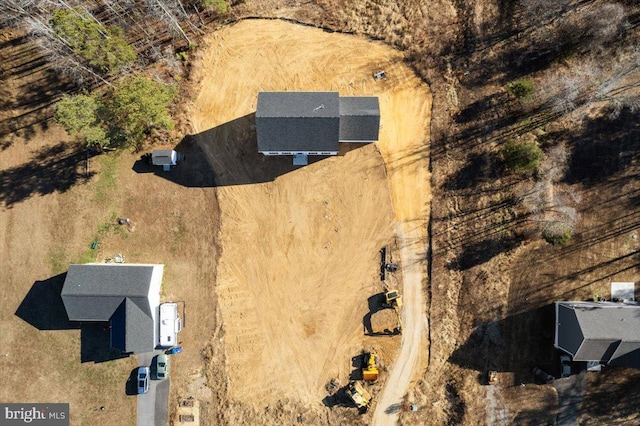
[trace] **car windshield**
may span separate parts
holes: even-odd
[[[146,377],[146,373],[145,372],[141,372],[139,375],[140,378],[142,379]]]
[[[162,362],[159,362],[159,366],[163,368],[166,366],[166,363]]]
[[[144,387],[144,383],[146,383],[142,380],[140,380],[139,383],[139,387]]]

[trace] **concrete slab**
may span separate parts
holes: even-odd
[[[611,294],[612,300],[615,299],[621,300],[627,302],[636,300],[634,299],[635,292],[635,282],[611,282]]]

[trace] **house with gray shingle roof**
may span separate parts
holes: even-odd
[[[61,294],[69,320],[83,322],[87,321],[110,322],[111,346],[127,353],[139,353],[153,351],[158,341],[157,321],[163,270],[163,265],[155,264],[94,264],[70,265]]]
[[[559,349],[571,355],[574,361],[590,361],[602,364],[640,368],[640,305],[633,303],[594,302],[555,302],[556,315],[555,336],[554,346]]]
[[[338,92],[259,92],[256,115],[256,128],[259,152],[265,155],[294,155],[294,164],[305,165],[309,155],[337,155],[340,142],[370,143],[379,140],[380,112],[378,97],[341,97]]]

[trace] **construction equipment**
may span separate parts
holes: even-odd
[[[363,380],[368,381],[373,381],[377,380],[379,372],[377,366],[377,356],[374,352],[364,353],[364,362],[363,366],[362,371]]]
[[[402,298],[399,293],[397,289],[394,289],[386,291],[385,296],[385,300],[384,307],[393,309],[396,315],[397,319],[398,326],[393,330],[394,334],[402,334],[402,323],[401,319],[400,310],[402,306]]]
[[[394,309],[398,309],[402,307],[402,298],[399,294],[398,290],[392,289],[394,290],[390,290],[385,293],[385,303],[386,307],[392,308]]]
[[[372,398],[368,391],[362,386],[361,382],[357,381],[355,382],[351,382],[346,389],[346,393],[355,404],[359,408],[365,408],[369,406]]]
[[[491,370],[489,371],[488,372],[487,381],[489,385],[496,385],[498,382],[498,378],[497,371]]]

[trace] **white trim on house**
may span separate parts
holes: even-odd
[[[154,265],[149,290],[148,298],[152,315],[153,323],[154,325],[158,322],[160,299],[160,294],[161,290],[164,265]],[[154,342],[157,342],[158,337],[156,327],[154,326]]]
[[[264,155],[268,156],[283,155],[337,155],[339,151],[296,151],[298,152],[290,151],[259,151]]]

